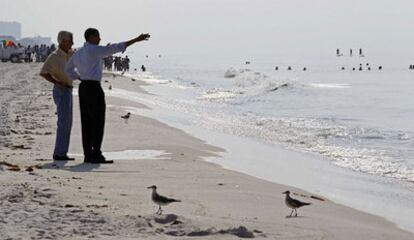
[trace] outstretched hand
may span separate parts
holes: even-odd
[[[141,41],[146,41],[150,38],[150,34],[146,33],[144,34],[142,34],[137,37],[125,42],[126,43],[126,47],[128,47],[133,44]]]
[[[137,41],[146,41],[150,38],[150,34],[148,33],[144,33],[146,34],[142,34],[137,37]]]

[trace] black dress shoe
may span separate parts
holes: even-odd
[[[115,162],[112,160],[106,160],[106,158],[102,155],[98,155],[100,156],[97,156],[93,158],[86,159],[85,162],[95,164],[111,164]]]
[[[76,158],[71,158],[66,155],[67,156],[63,156],[53,155],[53,160],[58,161],[74,161],[75,159]]]
[[[95,164],[112,164],[115,162],[112,160],[98,160],[92,159],[94,160],[88,161],[88,163]]]

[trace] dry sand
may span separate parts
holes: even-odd
[[[381,218],[330,202],[296,196],[295,197],[313,204],[298,211],[300,216],[296,218],[285,218],[290,212],[284,204],[284,197],[281,193],[287,189],[306,196],[312,194],[290,187],[268,182],[235,172],[225,170],[219,166],[203,161],[203,157],[218,155],[225,150],[215,146],[208,145],[184,132],[153,119],[133,114],[127,123],[119,117],[126,113],[115,106],[126,105],[143,108],[147,106],[114,98],[107,98],[107,122],[103,149],[107,152],[129,150],[157,150],[165,151],[161,159],[148,159],[139,155],[135,160],[116,160],[114,165],[100,165],[84,164],[81,155],[74,162],[58,163],[50,161],[55,137],[55,109],[51,94],[51,85],[38,76],[40,64],[0,64],[0,100],[1,106],[0,127],[0,162],[6,162],[16,166],[0,165],[0,239],[191,239],[236,239],[240,238],[281,239],[414,239],[414,235],[399,229],[393,224]],[[156,184],[160,193],[183,201],[165,207],[162,217],[155,214],[157,207],[150,200],[150,191],[145,187]],[[141,88],[142,82],[106,74],[104,87],[122,88],[146,93]],[[74,100],[74,122],[70,153],[82,153],[78,103],[75,95]]]

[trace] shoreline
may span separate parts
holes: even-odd
[[[37,76],[40,65],[0,65],[2,81],[0,87],[9,89],[12,94],[4,94],[1,100],[8,101],[7,112],[2,118],[9,128],[4,137],[10,144],[1,146],[1,158],[5,161],[24,166],[39,164],[41,168],[28,172],[23,171],[13,172],[3,167],[0,175],[2,186],[0,193],[2,203],[0,229],[2,233],[13,238],[33,236],[37,239],[48,237],[63,239],[79,238],[130,239],[142,237],[149,239],[159,239],[196,236],[206,239],[228,239],[253,237],[267,239],[391,239],[412,239],[413,234],[399,229],[393,224],[379,217],[357,211],[334,203],[328,200],[322,203],[316,202],[311,206],[298,210],[300,217],[286,220],[285,215],[291,211],[284,206],[284,197],[280,194],[287,188],[297,193],[310,194],[302,190],[274,183],[223,168],[203,159],[220,156],[224,149],[209,144],[180,129],[167,125],[157,118],[147,117],[143,112],[149,111],[149,106],[130,100],[123,100],[107,96],[107,120],[103,148],[105,152],[129,150],[146,151],[165,151],[156,160],[143,153],[134,160],[115,159],[115,165],[97,166],[82,163],[82,158],[78,156],[75,162],[57,164],[49,161],[54,140],[55,122],[53,101],[50,97],[51,86]],[[156,207],[149,199],[150,192],[144,188],[153,184],[158,185],[160,193],[182,200],[182,203],[165,207],[166,215],[159,217],[154,215]],[[81,153],[80,132],[77,97],[74,97],[74,122],[70,153]],[[114,81],[106,78],[109,82],[102,85],[112,84],[114,88],[122,87],[145,94],[138,81],[134,82],[127,78],[115,77]],[[133,115],[127,124],[119,117],[128,110],[119,106],[128,106],[142,113]],[[18,97],[33,96],[32,101],[23,101]],[[22,115],[19,123],[14,122],[16,115]],[[22,145],[31,149],[15,148]]]

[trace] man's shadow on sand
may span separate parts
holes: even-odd
[[[71,166],[65,165],[69,162],[65,161],[56,161],[48,163],[42,165],[42,169],[60,170],[75,172],[91,172],[100,168],[102,164],[81,163],[80,163],[76,165],[69,165]],[[105,170],[99,171],[95,171],[95,172],[116,173],[138,173],[141,171],[136,171],[134,170],[130,171],[120,170],[122,171],[103,169]]]
[[[65,161],[52,161],[54,162],[44,164],[42,167],[44,168],[42,169],[47,169],[62,170],[76,172],[89,172],[95,169],[97,169],[102,165],[100,164],[80,163],[76,165],[70,166],[65,165],[69,162]]]

